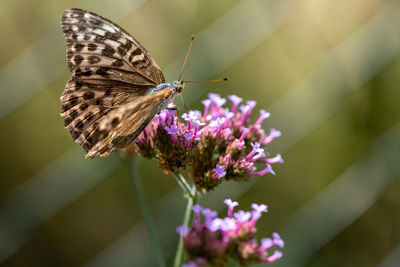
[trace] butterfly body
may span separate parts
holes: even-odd
[[[166,108],[183,89],[185,84],[181,81],[167,83],[159,66],[143,46],[123,29],[111,21],[91,12],[74,8],[65,10],[62,16],[61,24],[67,43],[67,65],[72,74],[60,99],[62,104],[61,111],[65,126],[70,133],[74,141],[80,144],[87,153],[86,157],[107,156],[115,149],[125,147],[131,143],[143,130],[157,113]]]

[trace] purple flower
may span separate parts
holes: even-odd
[[[276,175],[272,168],[272,166],[270,164],[266,163],[266,168],[264,170],[254,173],[253,172],[253,176],[261,176],[267,173],[270,173],[275,176]]]
[[[203,208],[198,204],[197,204],[193,206],[192,209],[195,214],[195,221],[198,222],[199,222],[200,218],[200,214]]]
[[[216,178],[217,178],[218,175],[221,178],[225,176],[226,174],[225,167],[223,166],[219,166],[221,165],[217,164],[215,170],[214,168],[215,173],[213,177]]]
[[[168,134],[172,135],[176,135],[179,131],[179,129],[174,125],[169,126],[171,127],[167,126],[164,126],[165,130],[169,133]]]
[[[187,226],[181,225],[182,226],[178,226],[176,229],[176,230],[180,235],[184,236],[188,234],[190,230]]]
[[[210,110],[211,100],[207,99],[205,100],[203,100],[202,103],[205,107],[204,113],[204,117],[207,117]]]
[[[251,213],[250,212],[246,212],[242,210],[239,210],[239,211],[233,214],[234,218],[238,220],[240,222],[244,222],[248,221],[251,217]]]
[[[253,203],[251,206],[254,211],[262,213],[263,212],[267,212],[268,210],[268,209],[267,205],[263,204],[257,205],[259,204]]]
[[[260,117],[259,117],[254,125],[257,127],[261,127],[260,126],[264,119],[268,118],[270,117],[270,113],[265,111],[266,110],[261,109],[260,112]]]
[[[263,144],[265,145],[270,143],[271,142],[276,138],[281,136],[281,132],[275,129],[271,129],[270,134],[263,140]]]
[[[208,228],[210,224],[212,224],[213,219],[217,216],[217,212],[213,210],[207,208],[202,211],[203,216],[204,214],[205,220],[205,226]]]
[[[261,246],[266,250],[274,246],[274,243],[271,238],[263,238],[261,241]]]
[[[235,207],[239,205],[238,202],[234,201],[233,201],[230,199],[225,199],[224,202],[228,207],[228,216],[231,217],[232,217],[232,213],[234,208]]]
[[[274,232],[272,235],[273,237],[273,241],[275,245],[280,247],[283,248],[284,246],[284,241],[283,241],[278,233]]]
[[[243,99],[235,95],[228,95],[228,97],[227,97],[234,105],[238,105],[239,103],[243,101]]]
[[[174,125],[169,126],[171,127],[165,126],[164,125],[164,129],[169,133],[167,134],[170,134],[174,144],[177,144],[177,141],[175,136],[179,131],[179,129]]]
[[[229,94],[228,99],[231,100],[232,104],[232,111],[235,115],[237,111],[237,107],[240,102],[242,102],[243,99],[235,95],[230,95]]]
[[[269,257],[265,260],[265,262],[269,262],[270,263],[275,261],[281,258],[283,254],[281,253],[283,252],[278,251],[274,251],[273,255]]]
[[[235,213],[233,217],[230,215],[224,218],[220,218],[216,217],[216,212],[209,209],[203,209],[197,206],[196,211],[202,210],[205,220],[196,219],[193,224],[189,229],[183,229],[178,231],[183,237],[184,247],[189,260],[193,263],[199,264],[201,266],[225,266],[228,261],[237,260],[243,265],[247,266],[255,263],[272,262],[282,257],[282,252],[276,251],[271,255],[268,250],[274,247],[284,247],[284,242],[277,233],[273,233],[272,238],[263,238],[259,244],[256,239],[255,234],[257,230],[254,226],[255,223],[250,212],[241,210]],[[256,212],[259,216],[267,210],[267,206],[263,204],[260,205],[252,204],[253,214]],[[230,211],[239,204],[227,198],[224,202],[228,207]]]
[[[260,149],[260,144],[257,142],[253,143],[251,143],[252,148],[253,148],[251,152],[250,152],[246,158],[246,160],[250,160],[256,152],[257,153],[264,153],[264,151],[261,147]]]
[[[265,161],[269,164],[279,163],[283,163],[284,161],[281,156],[282,155],[278,154],[275,157],[271,158],[267,158]]]
[[[240,142],[242,142],[246,136],[249,131],[249,129],[244,127],[242,129],[242,133],[239,139]]]
[[[217,105],[217,107],[221,107],[226,103],[226,99],[225,98],[221,98],[219,94],[209,93],[211,94],[208,94],[209,97],[211,101]]]
[[[251,122],[250,115],[256,104],[256,101],[248,101],[243,105],[239,105],[243,101],[240,97],[232,95],[228,96],[232,103],[232,107],[223,107],[226,99],[217,94],[210,94],[208,99],[201,101],[204,105],[204,113],[193,109],[182,115],[183,120],[178,120],[175,110],[164,110],[154,118],[135,141],[138,153],[147,158],[154,158],[158,160],[163,171],[167,173],[173,172],[178,173],[182,171],[187,171],[199,190],[212,190],[222,182],[231,180],[240,181],[248,181],[251,176],[260,176],[268,172],[273,173],[272,164],[284,162],[279,154],[272,158],[265,158],[268,153],[268,144],[281,135],[278,130],[272,129],[267,135],[261,127],[262,121],[270,114],[262,109],[256,122]],[[268,164],[263,170],[257,163],[262,161]],[[249,152],[250,144],[254,148]]]

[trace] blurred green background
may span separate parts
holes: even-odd
[[[229,197],[240,202],[240,208],[248,209],[251,203],[267,203],[270,211],[258,222],[258,237],[269,236],[274,231],[280,232],[286,242],[283,258],[270,266],[400,266],[400,66],[400,0],[219,0],[176,1],[148,0],[97,1],[3,0],[0,7],[0,138],[1,142],[0,217],[0,266],[155,266],[140,211],[126,169],[115,155],[105,159],[85,160],[83,150],[72,141],[61,120],[59,99],[69,75],[65,60],[66,45],[59,24],[61,13],[66,8],[79,7],[98,13],[118,23],[139,40],[151,53],[162,68],[168,82],[177,79],[191,33],[197,37],[183,78],[190,79],[209,79],[228,76],[232,79],[229,83],[187,86],[184,93],[189,109],[201,109],[200,101],[210,92],[233,94],[258,101],[257,107],[271,111],[271,118],[262,123],[265,129],[278,128],[284,135],[268,147],[271,154],[282,153],[285,164],[273,166],[278,176],[256,177],[246,184],[225,183],[200,202],[225,214],[223,199]],[[171,259],[178,239],[175,228],[181,221],[185,204],[173,178],[161,173],[156,162],[141,159],[138,167],[150,202],[162,243],[164,254]]]

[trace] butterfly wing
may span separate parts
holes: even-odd
[[[175,92],[173,88],[167,88],[143,97],[135,101],[125,104],[107,114],[108,120],[103,120],[99,127],[99,131],[103,134],[104,138],[88,151],[86,157],[103,156],[108,156],[111,152],[117,148],[123,148],[130,144],[143,130],[150,122],[157,113],[166,108],[169,103],[175,98]]]
[[[155,61],[140,43],[119,26],[100,16],[91,12],[75,8],[65,10],[62,16],[61,24],[67,43],[67,61],[68,67],[72,74],[60,99],[62,103],[61,115],[64,120],[65,126],[69,131],[74,141],[82,145],[87,152],[100,141],[101,133],[99,126],[110,120],[108,114],[126,103],[137,100],[148,94],[150,89],[165,81],[162,71]]]

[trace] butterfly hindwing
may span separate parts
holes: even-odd
[[[134,101],[121,106],[119,108],[112,111],[107,115],[108,120],[102,120],[99,126],[99,130],[103,134],[104,138],[99,142],[88,152],[87,157],[102,156],[106,156],[115,149],[125,147],[131,143],[143,130],[157,113],[166,108],[169,103],[174,99],[174,88],[167,88],[146,96]]]
[[[100,16],[91,12],[75,8],[65,10],[62,16],[61,24],[67,43],[67,65],[72,74],[60,99],[62,104],[61,113],[65,125],[75,142],[79,143],[87,151],[91,150],[100,140],[104,133],[99,127],[111,120],[108,114],[117,112],[123,105],[140,99],[148,94],[150,89],[165,81],[160,68],[151,56],[140,43],[119,26]]]

